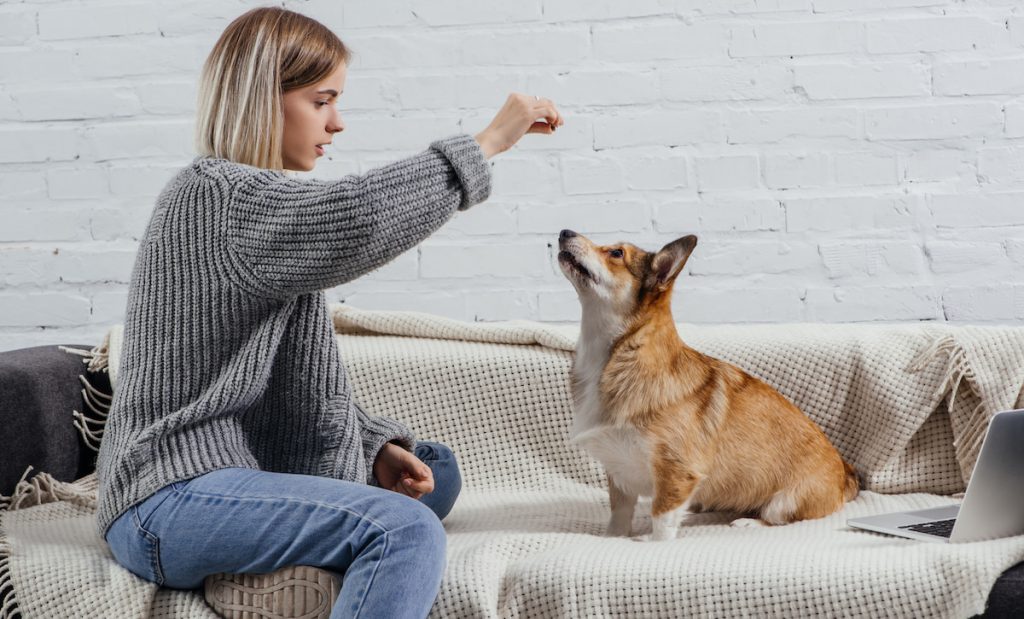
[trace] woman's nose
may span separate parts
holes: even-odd
[[[342,132],[345,128],[345,124],[339,112],[336,112],[332,120],[329,124],[327,128],[329,132],[333,133]]]

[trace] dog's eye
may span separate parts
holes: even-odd
[[[623,251],[620,249],[614,249],[610,250],[609,255],[613,258],[622,258],[623,256]]]

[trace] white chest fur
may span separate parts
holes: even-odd
[[[649,496],[653,494],[653,474],[648,440],[632,427],[615,426],[608,423],[602,407],[600,393],[600,378],[608,359],[612,342],[611,337],[615,330],[604,324],[589,324],[584,318],[573,367],[573,376],[576,386],[574,394],[574,415],[569,439],[584,448],[590,454],[602,463],[608,473],[623,491],[640,496]]]
[[[654,489],[650,450],[648,439],[632,428],[617,428],[609,426],[598,426],[575,437],[574,441],[601,462],[608,474],[619,488],[629,494],[639,496],[653,496]]]

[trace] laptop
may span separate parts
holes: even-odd
[[[1000,538],[1024,533],[1024,478],[1021,474],[1024,469],[1024,409],[996,413],[990,421],[977,462],[971,476],[962,502],[958,505],[850,519],[846,522],[849,526],[908,538],[937,542],[966,542]]]

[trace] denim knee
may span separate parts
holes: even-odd
[[[452,477],[453,482],[457,482],[461,487],[461,476],[457,460],[453,450],[446,445],[439,443],[423,443],[429,446],[433,453],[433,458],[436,463],[445,470],[449,472]]]
[[[419,442],[415,448],[415,454],[428,465],[434,474],[435,490],[420,499],[433,510],[439,519],[444,519],[453,507],[461,491],[462,483],[461,473],[453,451],[444,444],[431,442]]]
[[[455,459],[454,453],[452,449],[446,445],[441,443],[431,443],[431,447],[436,451],[438,460],[449,461],[454,461]]]
[[[417,501],[404,501],[399,511],[401,515],[398,523],[388,531],[388,536],[392,538],[396,544],[409,549],[421,558],[425,568],[435,567],[443,570],[445,564],[447,537],[443,526],[433,511],[427,506]]]

